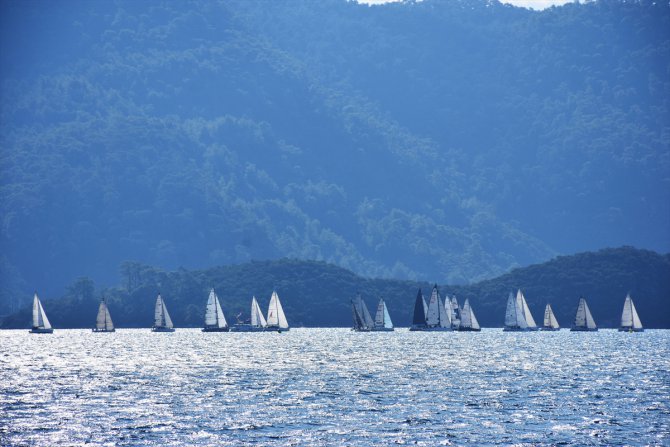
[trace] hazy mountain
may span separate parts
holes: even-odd
[[[69,286],[65,296],[57,300],[42,299],[53,327],[90,327],[94,323],[100,296],[107,297],[113,320],[119,327],[150,327],[153,322],[154,303],[159,290],[165,300],[176,326],[202,327],[205,305],[210,287],[215,287],[229,324],[235,324],[237,314],[248,319],[252,294],[257,297],[265,314],[272,290],[277,290],[291,326],[351,326],[350,299],[360,292],[371,311],[375,311],[379,297],[384,297],[393,320],[398,327],[410,325],[417,289],[421,287],[425,296],[429,297],[432,284],[407,281],[363,278],[348,270],[321,262],[285,260],[254,262],[195,271],[181,270],[168,272],[138,263],[124,263],[122,267],[123,284],[115,288],[96,291],[93,281],[88,278],[81,278]],[[653,252],[624,247],[555,258],[549,262],[518,269],[497,278],[466,286],[440,285],[442,298],[456,294],[462,306],[465,298],[469,298],[480,324],[491,327],[503,326],[507,293],[521,287],[537,322],[541,323],[545,304],[550,302],[562,327],[570,327],[580,295],[586,297],[597,324],[601,327],[615,327],[619,325],[624,298],[631,292],[643,323],[648,328],[659,327],[670,328],[670,255],[663,256]],[[25,328],[30,326],[30,306],[2,321],[2,327]]]
[[[564,253],[627,244],[663,251],[670,250],[670,112],[670,7],[667,2],[607,0],[535,12],[484,0],[429,0],[370,7],[347,1],[74,1],[2,3],[0,18],[1,113],[0,118],[0,303],[5,306],[34,288],[56,293],[76,276],[87,275],[102,283],[115,284],[119,262],[129,258],[170,270],[286,257],[327,261],[366,276],[437,280],[453,284],[471,282]]]

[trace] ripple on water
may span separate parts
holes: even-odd
[[[503,333],[499,330],[485,330],[480,333],[412,333],[406,330],[382,334],[361,334],[342,329],[297,329],[283,334],[205,333],[182,329],[172,334],[155,334],[147,330],[124,330],[102,335],[80,330],[60,330],[48,337],[34,337],[24,331],[0,331],[0,445],[83,445],[87,443],[136,446],[164,445],[365,446],[397,444],[428,445],[572,445],[669,444],[670,396],[670,331],[647,331],[641,334],[626,334],[605,330],[594,334],[548,333]]]

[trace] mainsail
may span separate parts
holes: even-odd
[[[426,318],[426,323],[429,328],[451,328],[451,312],[448,313],[445,308],[444,303],[440,297],[437,285],[434,285],[429,302]]]
[[[378,330],[392,330],[393,326],[392,322],[383,298],[380,298],[378,305],[373,329]]]
[[[164,302],[160,294],[159,294],[156,301],[155,308],[155,316],[154,329],[173,329],[173,324]]]
[[[213,288],[210,291],[206,307],[205,320],[205,328],[220,328],[220,329],[228,327],[228,325],[221,307],[218,297]]]
[[[264,327],[268,324],[267,323],[263,315],[259,305],[254,295],[252,298],[251,311],[251,326]]]
[[[638,332],[644,330],[640,320],[634,304],[632,299],[628,293],[625,300],[621,320],[621,325],[619,329],[621,331],[633,331]]]
[[[374,323],[370,314],[360,294],[358,294],[351,302],[352,306],[352,310],[354,321],[354,330],[361,331],[369,331],[373,329]]]
[[[588,306],[585,299],[582,296],[580,299],[575,317],[574,324],[571,330],[576,331],[594,331],[598,329],[593,318],[591,314]]]
[[[445,306],[447,310],[451,312],[451,316],[452,328],[457,329],[461,322],[462,311],[459,305],[455,295],[450,299],[447,297],[445,300]]]
[[[96,319],[96,325],[95,332],[111,332],[115,331],[115,330],[108,307],[104,298],[103,298],[100,303]]]
[[[289,326],[286,318],[280,301],[277,292],[273,291],[268,308],[267,325],[268,328],[273,328],[281,330],[285,330],[289,328]]]
[[[460,322],[458,329],[462,331],[478,331],[481,329],[473,311],[472,307],[470,306],[469,299],[466,298],[462,310],[460,314],[461,317]]]
[[[554,314],[550,304],[547,304],[545,308],[544,318],[543,325],[543,329],[559,329],[560,327]]]
[[[422,328],[426,326],[427,305],[423,296],[421,289],[419,288],[415,302],[413,317],[412,322],[412,328]]]
[[[52,329],[52,327],[49,321],[38,297],[37,293],[35,293],[34,296],[32,312],[32,317],[33,322],[32,326],[33,330],[43,330],[48,331]]]

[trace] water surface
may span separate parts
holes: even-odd
[[[287,333],[204,333],[194,329],[179,329],[173,334],[155,334],[146,329],[123,329],[111,334],[95,334],[87,330],[57,330],[51,336],[11,330],[0,331],[0,445],[31,446],[119,445],[124,446],[228,445],[297,446],[474,445],[670,445],[670,330],[651,330],[635,335],[605,329],[595,333],[504,333],[498,328],[475,333],[418,333],[400,329],[393,333],[356,333],[343,329],[293,329]]]

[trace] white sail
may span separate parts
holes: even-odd
[[[543,327],[548,328],[558,329],[560,327],[554,314],[550,304],[547,304],[545,308]]]
[[[375,327],[391,329],[393,326],[388,310],[383,299],[381,297],[377,308],[375,320]]]
[[[453,328],[457,329],[460,324],[462,316],[462,311],[458,303],[456,296],[455,295],[450,299],[447,297],[445,300],[445,306],[450,313],[451,317],[451,323]]]
[[[536,328],[537,326],[533,317],[530,311],[524,296],[520,289],[519,289],[517,293],[517,301],[520,301],[527,327],[530,328]]]
[[[280,301],[276,291],[273,291],[269,305],[268,309],[267,326],[270,327],[277,327],[281,329],[285,329],[289,327]]]
[[[266,327],[267,323],[264,317],[256,299],[254,295],[252,298],[251,311],[251,326]]]
[[[642,325],[636,310],[635,306],[631,297],[627,294],[624,304],[621,320],[621,328],[632,329],[642,329]]]
[[[428,308],[426,320],[426,324],[430,327],[451,327],[451,319],[445,308],[444,304],[441,299],[436,285],[434,287],[428,304]]]
[[[586,324],[587,328],[592,329],[596,328],[596,324],[592,316],[586,300],[584,300],[584,305],[586,320]]]
[[[595,329],[596,325],[591,314],[585,299],[582,297],[579,302],[577,311],[575,316],[574,327],[584,329]]]
[[[160,327],[173,328],[173,324],[163,300],[160,294],[159,294],[156,301],[155,310],[155,318],[154,327]]]
[[[510,328],[526,329],[528,326],[523,314],[523,305],[518,293],[516,298],[511,291],[508,297],[505,319],[505,327]]]
[[[642,329],[642,326],[641,321],[637,312],[634,304],[632,298],[631,299],[631,307],[633,318],[633,328],[636,329]]]
[[[461,312],[460,327],[465,328],[469,328],[477,330],[481,328],[480,327],[473,310],[470,304],[468,299],[466,298]]]
[[[214,327],[223,328],[227,327],[227,323],[219,301],[218,297],[212,288],[209,295],[206,308],[205,321],[205,327],[211,328]]]
[[[47,329],[51,329],[50,323],[44,311],[38,296],[35,292],[33,303],[33,328]]]
[[[108,308],[104,299],[100,303],[99,308],[96,319],[96,329],[100,331],[110,331],[114,329],[114,326]]]

